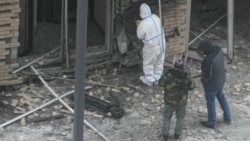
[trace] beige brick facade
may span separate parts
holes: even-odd
[[[18,33],[19,25],[19,13],[21,10],[19,4],[19,0],[1,0],[0,3],[0,55],[0,85],[6,85],[18,83],[20,82],[20,80],[16,74],[12,74],[12,71],[19,66],[16,62],[17,53],[17,49],[20,45],[18,41],[19,31]]]

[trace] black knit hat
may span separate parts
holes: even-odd
[[[182,60],[176,60],[174,66],[176,68],[183,68],[184,66],[184,64]]]
[[[211,41],[207,40],[203,40],[205,41],[201,41],[198,47],[198,49],[202,51],[205,55],[207,55],[213,51],[214,47]]]

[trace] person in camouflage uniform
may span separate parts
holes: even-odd
[[[176,139],[178,139],[181,134],[183,126],[183,122],[185,117],[186,108],[188,97],[188,91],[193,89],[194,88],[194,84],[192,79],[184,69],[183,63],[181,60],[177,60],[174,65],[174,67],[163,74],[159,81],[159,86],[163,87],[165,88],[164,93],[164,99],[165,105],[164,109],[163,122],[163,133],[164,141],[167,141],[168,139],[170,127],[170,121],[172,117],[174,112],[176,112],[176,116],[177,120],[176,125],[174,137]]]

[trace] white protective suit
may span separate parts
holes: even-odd
[[[164,32],[162,27],[160,27],[160,18],[156,15],[151,13],[150,7],[147,4],[143,3],[140,7],[140,16],[142,20],[138,26],[137,29],[137,35],[139,39],[143,40],[144,45],[143,50],[143,68],[144,76],[141,76],[140,79],[141,80],[146,84],[150,86],[152,86],[154,82],[158,82],[162,74],[165,56],[165,37]]]

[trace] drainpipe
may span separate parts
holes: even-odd
[[[82,123],[84,118],[85,94],[85,84],[86,64],[86,56],[87,36],[87,27],[88,7],[88,0],[77,0],[77,14],[76,35],[76,55],[75,70],[75,92],[74,96],[75,102],[74,107],[75,111],[74,116],[74,124],[73,137],[73,141],[83,141],[84,128]]]

